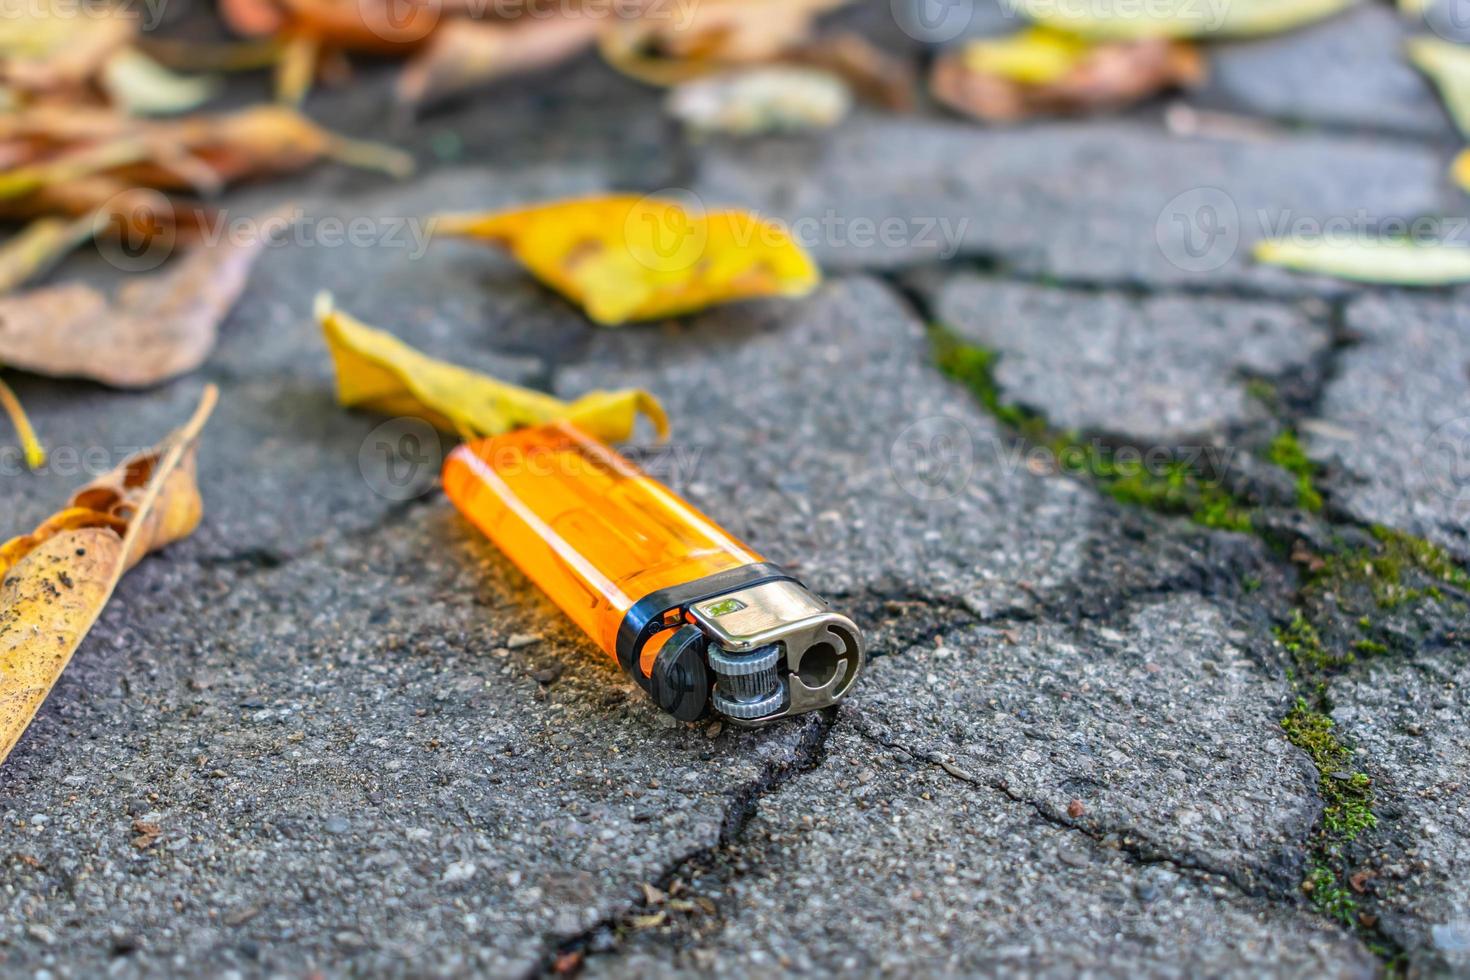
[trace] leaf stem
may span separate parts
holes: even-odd
[[[17,396],[4,380],[0,378],[0,406],[8,416],[17,433],[24,451],[28,469],[35,470],[46,462],[46,452],[36,435],[35,431]]]

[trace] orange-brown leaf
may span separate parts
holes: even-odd
[[[201,518],[202,506],[194,474],[197,440],[217,398],[214,387],[207,388],[191,420],[152,450],[127,459],[119,468],[75,494],[69,505],[30,535],[0,545],[0,763],[6,758],[107,603],[123,573],[146,554],[191,533]]]
[[[286,13],[275,0],[218,0],[217,7],[220,15],[232,32],[244,37],[263,37],[280,31],[286,22]]]

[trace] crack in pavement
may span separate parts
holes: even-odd
[[[712,868],[718,852],[739,842],[763,798],[824,763],[826,743],[837,722],[836,709],[828,708],[814,714],[809,728],[793,748],[791,759],[767,764],[756,778],[736,787],[727,794],[728,806],[716,844],[695,849],[672,860],[653,884],[666,892],[674,880]],[[620,951],[620,944],[607,951],[594,950],[593,945],[600,933],[615,931],[620,924],[632,916],[641,903],[636,899],[626,903],[622,909],[574,935],[563,939],[543,957],[540,964],[526,974],[526,978],[563,975],[557,968],[557,959],[569,954],[585,956],[616,956]]]
[[[1147,838],[1130,827],[1097,832],[1051,811],[1041,803],[1016,792],[1002,779],[989,781],[966,771],[945,759],[939,751],[921,750],[903,744],[870,729],[860,712],[847,712],[853,732],[870,743],[901,752],[940,768],[953,778],[971,785],[996,791],[1011,801],[1030,807],[1045,823],[1081,834],[1100,847],[1116,850],[1126,855],[1138,866],[1169,864],[1181,869],[1224,879],[1244,897],[1268,897],[1285,899],[1286,893],[1268,888],[1254,887],[1232,870],[1213,866],[1169,853],[1162,848],[1149,846]]]

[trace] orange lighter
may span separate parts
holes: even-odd
[[[856,625],[803,587],[793,576],[767,561],[608,446],[566,422],[517,431],[463,445],[450,454],[442,474],[445,490],[457,507],[485,533],[666,711],[687,722],[714,714],[740,725],[755,725],[834,704],[849,691],[863,664],[863,639]]]

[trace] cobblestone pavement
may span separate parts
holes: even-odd
[[[200,456],[208,518],[198,534],[132,571],[0,775],[0,973],[41,976],[361,973],[526,975],[576,968],[607,976],[788,971],[1132,976],[1470,974],[1470,481],[1470,332],[1463,293],[1356,288],[1251,265],[1249,244],[1284,223],[1467,215],[1444,172],[1459,142],[1428,86],[1402,64],[1391,9],[1375,5],[1289,36],[1220,48],[1213,81],[1186,102],[1251,121],[1217,133],[1175,136],[1159,103],[1119,117],[988,130],[928,108],[901,118],[863,109],[832,134],[691,142],[660,118],[658,97],[592,59],[445,106],[396,134],[424,167],[405,185],[325,166],[296,182],[241,191],[237,213],[291,196],[308,231],[364,215],[380,233],[371,245],[331,247],[309,236],[267,251],[204,370],[146,394],[10,376],[56,456],[47,471],[0,480],[8,534],[30,528],[84,478],[66,453],[146,444],[181,420],[207,379],[223,389]],[[676,428],[657,472],[771,558],[788,564],[871,631],[871,670],[844,707],[753,732],[682,726],[658,714],[437,491],[396,501],[365,442],[383,420],[335,407],[330,363],[308,311],[322,288],[344,308],[435,354],[561,394],[637,383],[664,398]],[[491,249],[420,240],[422,215],[597,191],[677,189],[791,221],[828,272],[809,299],[740,304],[665,323],[602,331]],[[381,137],[387,72],[368,68],[352,90],[314,94],[311,114],[357,135]],[[915,53],[883,1],[848,15],[859,28]],[[1174,450],[1195,468],[1124,473],[1123,450]],[[1206,206],[1227,219],[1203,252],[1179,237]],[[902,461],[944,433],[943,480]],[[93,255],[57,273],[106,280],[111,270]],[[134,846],[136,820],[161,827],[156,843]],[[888,219],[903,230],[878,242],[863,230]]]

